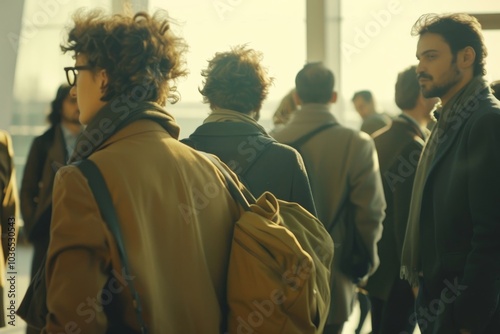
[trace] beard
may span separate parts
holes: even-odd
[[[455,80],[449,81],[441,85],[435,85],[427,89],[426,89],[422,87],[422,95],[426,98],[430,98],[437,97],[441,98],[459,81],[458,77],[453,79]]]
[[[456,64],[453,64],[451,68],[452,73],[450,73],[450,76],[447,81],[441,84],[432,85],[432,86],[426,89],[424,86],[421,86],[422,95],[426,98],[431,98],[436,97],[441,98],[446,95],[447,92],[460,81],[460,72]],[[421,76],[432,80],[432,76],[426,74],[422,74]]]

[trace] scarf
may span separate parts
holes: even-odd
[[[248,115],[243,113],[227,109],[215,108],[211,114],[205,119],[203,123],[218,122],[238,122],[247,123],[251,124],[259,129],[264,135],[268,136],[266,131],[255,119]]]
[[[478,97],[480,92],[488,87],[487,82],[480,76],[476,76],[461,90],[455,94],[452,98],[438,113],[440,117],[423,149],[416,171],[409,212],[407,229],[403,246],[401,261],[401,268],[400,275],[402,279],[406,279],[413,287],[417,287],[419,283],[419,275],[421,271],[420,246],[420,218],[423,195],[426,180],[437,151],[439,144],[446,140],[448,128],[457,122],[454,122],[471,102],[471,98]]]
[[[75,144],[74,151],[67,164],[88,158],[94,152],[113,135],[126,126],[138,120],[145,119],[153,120],[159,124],[174,138],[178,139],[180,129],[175,120],[167,111],[157,104],[153,102],[143,101],[132,101],[125,97],[121,96],[112,100],[99,110],[91,121],[78,137]]]

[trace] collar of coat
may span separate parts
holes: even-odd
[[[112,100],[99,110],[95,116],[78,138],[76,142],[73,154],[69,160],[68,164],[87,158],[112,136],[128,125],[139,120],[147,119],[155,122],[162,126],[173,138],[178,139],[180,130],[173,117],[164,109],[156,103],[147,101],[131,101],[130,98],[121,96]]]
[[[266,132],[250,123],[234,122],[211,122],[209,123],[205,123],[198,127],[193,133],[190,137],[205,136],[211,136],[220,137],[229,136],[255,136],[260,135],[269,136]]]

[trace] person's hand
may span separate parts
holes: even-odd
[[[472,333],[468,330],[464,329],[460,329],[460,334],[470,334]]]

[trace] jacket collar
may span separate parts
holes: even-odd
[[[198,127],[193,133],[190,137],[203,136],[213,136],[217,137],[230,136],[248,136],[263,135],[267,136],[267,133],[250,123],[234,122],[211,122],[209,123],[205,123]]]
[[[436,124],[433,131],[437,131],[442,130],[436,135],[439,135],[439,143],[436,149],[436,154],[428,171],[426,180],[426,182],[436,166],[452,146],[461,130],[471,115],[478,111],[480,102],[488,99],[488,95],[491,95],[490,89],[482,78],[475,78],[469,85],[464,88],[463,92],[463,96],[459,97],[458,102],[446,111],[449,113],[454,112],[446,117],[442,116],[439,122],[443,122],[443,128],[439,128],[439,124]]]
[[[308,104],[304,104],[299,110],[295,111],[290,122],[296,122],[304,124],[307,123],[312,123],[316,124],[319,123],[330,122],[337,123],[337,121],[333,114],[330,112],[330,108],[329,104],[324,104],[310,103]]]
[[[415,119],[414,119],[410,116],[403,113],[398,116],[398,118],[393,121],[397,121],[393,124],[402,123],[404,123],[406,127],[410,128],[412,131],[422,139],[425,140],[428,136],[416,121]]]
[[[153,120],[147,119],[142,119],[129,124],[123,128],[118,131],[109,138],[101,145],[100,145],[96,151],[98,151],[114,143],[133,136],[144,133],[149,132],[163,132],[175,139],[163,126]]]

